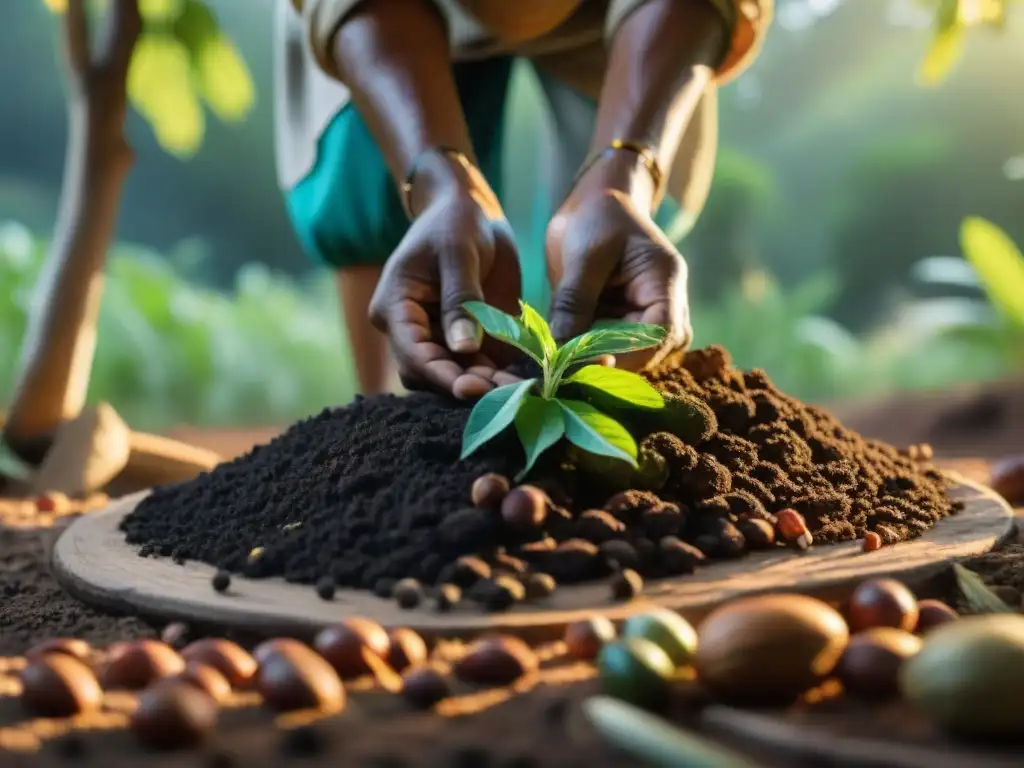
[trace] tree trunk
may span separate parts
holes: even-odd
[[[137,0],[114,0],[106,15],[107,31],[95,55],[91,50],[84,0],[69,0],[65,21],[69,80],[69,130],[60,206],[53,239],[31,303],[14,396],[3,430],[3,441],[25,461],[37,465],[44,456],[54,431],[63,421],[77,416],[84,405],[94,357],[105,260],[115,229],[124,180],[133,161],[123,130],[127,107],[127,73],[141,26]]]

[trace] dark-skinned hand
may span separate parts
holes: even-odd
[[[547,264],[553,290],[550,317],[553,334],[561,342],[587,331],[598,319],[618,319],[662,325],[669,331],[663,347],[619,356],[616,363],[621,367],[638,370],[657,361],[673,350],[686,347],[692,338],[687,297],[687,266],[682,256],[649,215],[626,194],[618,190],[602,189],[595,193],[582,190],[569,198],[552,220],[547,231]]]
[[[483,301],[517,315],[521,276],[512,231],[492,191],[455,184],[430,198],[388,261],[370,304],[370,319],[376,328],[388,335],[403,385],[410,389],[426,389],[450,393],[461,398],[477,397],[498,386],[518,380],[501,369],[513,361],[514,349],[483,338],[480,327],[462,307],[467,300]]]

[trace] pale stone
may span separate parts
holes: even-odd
[[[56,491],[74,498],[83,497],[103,489],[124,469],[129,460],[131,441],[131,430],[109,404],[102,403],[85,408],[77,417],[62,424],[55,433],[54,440],[42,464],[32,479],[33,489],[40,494]]]

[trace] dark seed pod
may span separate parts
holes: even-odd
[[[402,609],[411,609],[417,607],[422,602],[423,596],[423,588],[417,580],[410,578],[400,580],[395,586],[394,591],[394,598]]]
[[[226,571],[221,570],[216,572],[212,579],[212,586],[215,591],[219,593],[225,593],[230,588],[231,580],[230,574]]]
[[[535,572],[527,575],[523,582],[526,598],[532,600],[536,600],[549,597],[553,594],[557,587],[557,583],[551,575],[545,573]]]
[[[494,508],[500,505],[510,489],[510,483],[505,476],[494,473],[489,473],[479,477],[473,484],[471,492],[472,502],[476,507],[485,509]]]
[[[614,600],[623,601],[631,600],[641,593],[643,588],[643,580],[639,573],[630,569],[624,569],[614,574],[611,578],[610,585],[611,595]]]
[[[462,598],[462,592],[460,588],[453,584],[442,584],[437,590],[435,597],[435,607],[438,612],[446,612],[451,610],[458,605]]]

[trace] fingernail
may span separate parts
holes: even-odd
[[[448,336],[448,341],[451,351],[456,352],[472,352],[476,351],[478,347],[477,338],[477,327],[475,323],[468,319],[463,318],[455,321],[450,325]]]

